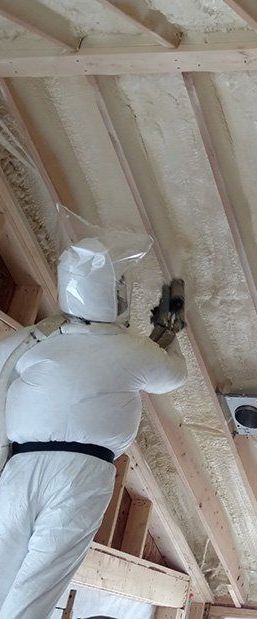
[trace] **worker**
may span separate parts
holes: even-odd
[[[126,286],[130,266],[147,252],[139,247],[143,236],[131,233],[109,233],[103,232],[102,236],[70,238],[60,255],[58,267],[59,314],[56,328],[46,335],[42,325],[21,329],[14,335],[3,340],[0,347],[0,367],[4,373],[9,366],[5,408],[6,435],[12,447],[12,453],[4,467],[0,481],[0,619],[45,619],[50,616],[58,600],[84,558],[101,522],[112,495],[116,469],[112,461],[126,451],[136,436],[141,416],[140,390],[155,394],[172,391],[184,383],[186,376],[185,360],[174,344],[166,352],[148,338],[131,335],[126,327],[129,305]],[[10,370],[11,358],[16,361]]]

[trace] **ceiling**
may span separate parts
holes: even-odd
[[[155,248],[138,271],[133,296],[131,329],[140,334],[150,334],[150,309],[156,302],[164,278],[175,275],[186,279],[188,330],[178,339],[187,359],[189,376],[186,386],[171,394],[153,399],[150,408],[146,405],[137,441],[166,498],[168,508],[183,532],[216,597],[226,594],[231,575],[224,572],[231,561],[229,547],[233,541],[234,553],[244,579],[244,591],[248,601],[257,602],[257,492],[249,482],[215,395],[215,390],[256,393],[257,357],[256,304],[257,260],[257,194],[256,171],[257,131],[257,73],[253,71],[222,73],[222,60],[219,72],[173,73],[87,77],[50,75],[45,77],[10,77],[2,85],[1,118],[25,146],[25,131],[15,123],[13,111],[6,100],[6,87],[18,107],[60,201],[92,222],[138,230],[146,229],[155,236]],[[18,22],[3,15],[8,3],[0,1],[0,56],[16,53],[22,57],[28,52],[32,55],[67,54],[70,49],[87,48],[160,45],[160,35],[167,46],[181,39],[184,44],[211,39],[217,31],[221,41],[257,36],[245,21],[222,0],[119,0],[108,2],[94,0],[33,0],[33,12],[29,0],[20,2]],[[54,269],[54,200],[41,176],[7,151],[0,137],[0,161],[5,175],[38,240],[50,266]],[[213,526],[216,504],[221,509],[226,527],[227,545],[222,543],[223,533]],[[251,440],[251,467],[257,462],[257,443]],[[186,447],[186,464],[178,441]]]

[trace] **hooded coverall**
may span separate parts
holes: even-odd
[[[7,434],[10,441],[22,443],[30,441],[73,441],[100,445],[111,449],[116,457],[125,452],[136,436],[141,414],[140,390],[158,395],[173,390],[185,382],[186,370],[184,358],[178,353],[170,349],[168,354],[147,338],[130,336],[127,330],[113,324],[84,324],[77,332],[76,321],[67,332],[60,333],[37,344],[19,359],[9,385],[6,409]],[[115,468],[112,464],[85,454],[65,452],[18,453],[7,462],[0,480],[0,619],[47,619],[83,559],[100,524],[113,492]],[[0,368],[24,336],[24,329],[0,343]]]

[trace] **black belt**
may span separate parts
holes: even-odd
[[[86,444],[75,442],[50,441],[48,442],[30,442],[22,443],[12,442],[12,455],[15,455],[21,453],[39,451],[60,451],[80,453],[93,456],[100,459],[108,462],[113,463],[114,459],[114,453],[107,448],[100,446],[92,444]]]

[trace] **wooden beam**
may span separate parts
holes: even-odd
[[[133,498],[131,504],[124,534],[121,550],[135,556],[142,557],[145,545],[152,509],[152,503],[148,499],[138,498]]]
[[[129,458],[125,453],[115,462],[116,468],[116,474],[115,485],[113,495],[110,503],[107,509],[101,526],[95,538],[97,542],[106,546],[111,546],[114,534],[118,516],[122,498],[123,492],[125,485],[127,472],[129,467]]]
[[[35,322],[39,311],[42,294],[42,288],[36,285],[32,286],[26,285],[21,285],[16,287],[11,303],[8,310],[9,316],[19,323],[24,326],[29,326]]]
[[[214,601],[214,597],[206,580],[200,569],[183,533],[176,522],[172,517],[168,509],[163,494],[144,458],[138,445],[135,443],[129,448],[130,464],[126,482],[126,486],[129,492],[132,497],[143,496],[150,499],[153,505],[150,523],[149,524],[149,530],[153,538],[157,540],[159,549],[167,562],[174,566],[176,559],[174,561],[174,550],[179,559],[180,565],[180,569],[184,569],[189,575],[191,579],[191,588],[194,594],[194,598],[200,601]]]
[[[257,30],[257,6],[255,0],[223,0],[231,9],[237,13],[237,15],[251,27]]]
[[[210,105],[206,104],[206,111],[203,107],[199,94],[199,90],[197,87],[197,81],[193,74],[184,74],[184,82],[201,136],[205,150],[206,155],[208,159],[214,180],[231,233],[242,269],[245,276],[251,298],[257,312],[257,287],[254,275],[252,271],[234,210],[233,204],[229,195],[229,181],[233,184],[233,178],[227,180],[226,175],[223,171],[218,152],[215,148],[210,132],[207,111],[210,112]],[[207,84],[210,88],[211,97],[213,101],[214,94],[211,89],[211,85],[207,83],[208,77],[205,76],[202,90],[206,96]],[[217,122],[220,122],[220,108],[217,113]],[[227,136],[228,143],[230,143],[230,135]],[[221,143],[222,154],[224,154],[224,150]],[[231,161],[233,161],[233,156],[231,152]],[[234,176],[238,175],[236,169]]]
[[[0,55],[0,77],[33,77],[89,75],[96,75],[157,74],[168,73],[173,74],[185,72],[224,72],[257,71],[257,42],[256,35],[252,36],[248,35],[246,43],[245,34],[239,34],[237,43],[233,40],[229,42],[229,33],[226,40],[221,42],[193,44],[182,44],[176,49],[154,45],[146,46],[95,48],[82,48],[78,53],[68,53],[43,56],[39,54],[30,55],[12,52]]]
[[[249,618],[256,619],[257,615],[257,609],[250,609],[242,608],[238,609],[233,607],[217,606],[211,606],[209,612],[210,618],[218,617],[219,619],[223,619],[228,617],[231,619],[236,619],[238,618],[247,619]]]
[[[237,449],[247,476],[248,481],[251,487],[257,502],[257,479],[256,475],[257,459],[257,446],[255,441],[251,437],[236,435],[234,439]]]
[[[62,615],[62,619],[71,619],[72,617],[72,613],[74,605],[75,599],[77,592],[76,590],[72,589],[71,588],[69,595],[66,607],[63,612]]]
[[[171,47],[177,47],[182,37],[181,31],[168,21],[168,20],[161,11],[149,8],[148,6],[139,5],[138,0],[111,0],[100,0],[101,4],[111,10],[119,16],[125,15],[128,22],[129,22],[135,27],[148,34],[152,34],[155,41],[161,43],[165,35]]]
[[[47,41],[53,43],[63,49],[76,49],[77,45],[75,39],[68,30],[64,18],[60,15],[47,7],[38,3],[34,7],[34,0],[22,0],[22,2],[18,2],[15,0],[0,0],[0,15],[21,27],[41,37]],[[68,40],[63,39],[62,29],[66,30],[66,36]]]
[[[72,583],[76,585],[89,586],[120,595],[124,595],[129,598],[159,606],[164,605],[178,608],[183,607],[186,601],[190,584],[190,580],[189,576],[159,565],[153,564],[144,560],[122,552],[94,543],[89,551],[87,557],[78,570],[72,580]]]

